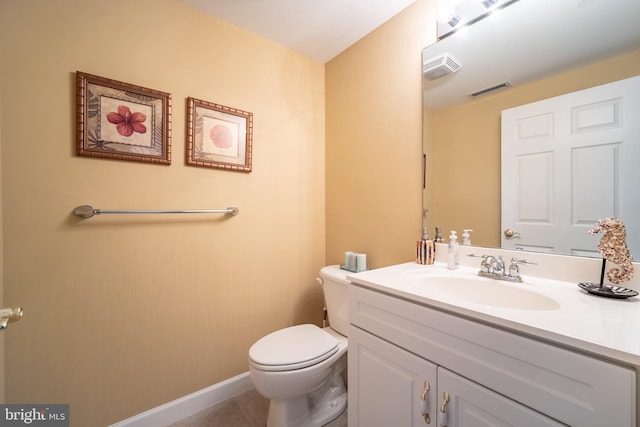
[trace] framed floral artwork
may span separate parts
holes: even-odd
[[[251,173],[252,167],[253,113],[189,97],[187,101],[186,162],[189,165],[223,169]]]
[[[171,161],[171,94],[77,71],[76,76],[76,154],[80,156],[133,161],[169,165]]]

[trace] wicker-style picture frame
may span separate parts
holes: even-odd
[[[188,165],[229,170],[250,173],[252,168],[253,113],[193,98],[188,96],[187,101],[186,152],[186,161]]]
[[[171,161],[171,94],[77,71],[76,76],[76,155],[83,156],[169,165]]]

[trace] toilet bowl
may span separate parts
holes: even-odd
[[[347,287],[346,272],[335,266],[328,266],[321,269],[319,281],[323,286],[330,326],[323,329],[311,324],[297,325],[275,331],[258,340],[249,350],[249,368],[252,381],[257,391],[270,400],[267,427],[321,427],[340,415],[347,406],[346,376],[348,340],[346,336],[348,327],[347,310]]]

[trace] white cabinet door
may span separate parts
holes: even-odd
[[[350,427],[411,427],[436,426],[436,365],[351,325],[349,330],[348,373],[348,400],[349,404],[348,423]],[[426,420],[423,414],[423,396],[426,400],[426,409],[430,419]],[[424,393],[426,380],[429,385],[429,391]]]
[[[512,426],[527,427],[550,426],[564,426],[565,424],[560,423],[544,415],[479,385],[443,368],[438,367],[438,403],[443,411],[438,410],[438,427],[465,427],[469,426],[478,427],[503,427]],[[446,392],[448,401],[443,405]]]

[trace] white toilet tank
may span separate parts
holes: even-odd
[[[348,328],[349,322],[348,309],[347,288],[348,282],[346,277],[349,272],[341,269],[338,265],[324,266],[320,271],[320,283],[322,284],[324,296],[331,328],[342,335],[348,336]]]

